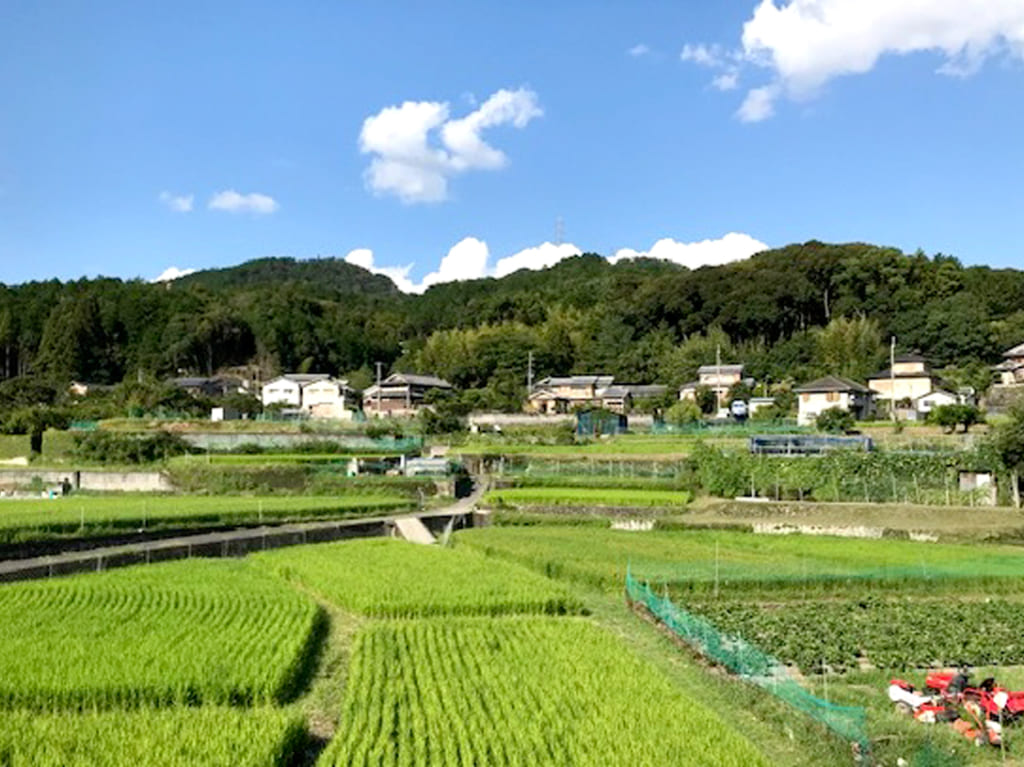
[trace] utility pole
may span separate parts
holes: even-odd
[[[890,401],[891,415],[894,425],[897,421],[895,389],[895,382],[896,378],[894,369],[895,363],[895,357],[896,337],[892,335],[890,346],[890,393],[891,399]]]
[[[721,347],[719,343],[716,347],[716,393],[717,409],[720,411],[722,407],[722,394],[721,363]],[[716,419],[718,416],[718,412],[716,412]]]
[[[375,363],[376,371],[376,404],[377,416],[381,417],[381,395],[382,369],[383,363],[379,361]]]
[[[527,388],[527,397],[532,393],[533,383],[533,351],[529,351],[528,354]]]

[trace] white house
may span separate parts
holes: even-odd
[[[335,379],[326,374],[286,374],[265,383],[260,394],[264,407],[279,403],[287,408],[302,410],[314,417],[333,418],[351,418],[354,401],[354,393],[345,380]]]
[[[933,408],[945,405],[949,405],[960,404],[961,398],[957,395],[941,389],[937,389],[915,399],[913,402],[915,412],[926,416]]]
[[[798,425],[812,425],[821,413],[828,409],[837,408],[853,413],[855,419],[864,419],[871,413],[873,393],[868,388],[858,383],[836,376],[829,375],[795,388],[794,392],[798,395]]]

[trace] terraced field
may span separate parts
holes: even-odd
[[[755,767],[769,762],[742,736],[631,653],[617,639],[583,619],[521,618],[382,621],[365,629],[356,642],[339,735],[324,754],[320,765],[386,766],[391,765],[603,765],[609,767],[662,767],[666,765],[717,765],[721,767]]]
[[[227,524],[254,524],[266,521],[290,521],[381,514],[411,506],[411,501],[398,495],[368,494],[337,497],[269,496],[166,496],[144,497],[118,496],[75,496],[53,499],[0,501],[0,544],[60,537],[100,535],[140,529],[197,528]]]
[[[291,696],[314,642],[321,614],[314,602],[245,560],[189,560],[44,581],[0,586],[0,706],[41,710],[206,703],[243,704],[281,701]]]
[[[637,576],[658,583],[702,585],[715,582],[737,584],[761,581],[827,582],[834,579],[919,581],[929,578],[991,578],[1024,576],[1024,560],[1018,547],[924,544],[892,540],[869,540],[800,536],[764,536],[732,531],[674,531],[626,532],[606,529],[540,525],[528,527],[494,527],[460,531],[456,536],[457,545],[524,564],[547,574],[606,588],[620,588],[628,566]]]
[[[71,713],[4,712],[0,720],[0,763],[8,767],[138,767],[143,764],[164,767],[270,767],[291,763],[305,736],[303,722],[294,712],[271,709],[246,710],[234,708],[205,707],[197,708]]]
[[[579,605],[566,588],[514,564],[495,561],[479,553],[424,546],[386,539],[312,545],[262,553],[252,556],[255,561],[291,580],[311,589],[328,600],[350,611],[373,617],[414,617],[434,615],[495,615],[515,613],[539,613],[558,614],[578,611]]]

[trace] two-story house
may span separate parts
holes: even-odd
[[[1003,353],[1004,361],[994,368],[1000,378],[1000,384],[1006,386],[1012,386],[1024,384],[1024,342],[1008,350]]]
[[[609,375],[573,375],[575,376],[547,377],[537,382],[528,396],[526,407],[527,411],[544,414],[566,413],[579,406],[604,407],[603,397],[606,392],[613,385],[614,377]],[[625,395],[625,391],[612,393],[621,400]]]
[[[730,389],[737,384],[744,383],[752,387],[755,379],[744,376],[744,364],[729,364],[713,365],[704,365],[698,368],[698,379],[681,385],[678,397],[682,400],[695,400],[697,389],[702,386],[708,387],[715,393],[719,403],[724,406],[727,395]]]
[[[327,374],[298,374],[290,373],[278,377],[264,384],[261,393],[261,399],[264,407],[279,404],[288,409],[303,411],[313,417],[347,419],[352,417],[355,405],[354,392],[343,379],[335,379]]]
[[[829,409],[838,408],[852,413],[857,420],[866,419],[872,412],[874,394],[870,389],[856,382],[837,376],[830,375],[801,385],[793,390],[798,396],[798,425],[812,425],[821,413]]]
[[[369,416],[409,416],[417,414],[424,404],[424,399],[428,392],[435,390],[451,390],[453,386],[448,382],[435,376],[399,373],[394,373],[382,381],[380,385],[372,385],[363,391],[363,411]]]
[[[868,385],[879,401],[884,401],[891,409],[893,400],[897,409],[911,419],[926,414],[934,407],[959,402],[959,396],[948,389],[937,375],[929,368],[926,358],[915,354],[896,356],[891,367],[871,375],[868,379]]]

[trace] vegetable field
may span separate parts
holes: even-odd
[[[0,706],[41,710],[206,703],[242,704],[281,701],[290,697],[303,671],[321,619],[319,607],[285,583],[243,560],[191,560],[77,576],[50,581],[13,584],[0,587]]]
[[[389,539],[370,540],[312,545],[256,554],[255,560],[287,578],[299,583],[347,610],[374,617],[405,617],[439,615],[495,615],[515,613],[539,613],[558,614],[579,611],[579,605],[565,588],[514,564],[495,561],[475,552],[417,545]]]
[[[1024,665],[1024,637],[1019,630],[1024,618],[1024,602],[1001,599],[926,599],[886,598],[868,595],[841,600],[789,602],[782,605],[760,604],[751,599],[740,603],[733,601],[701,602],[688,605],[688,609],[706,618],[723,631],[739,635],[787,663],[795,664],[808,673],[819,673],[825,664],[832,672],[856,669],[865,663],[880,668],[903,670],[939,666]],[[771,599],[770,592],[760,598]]]
[[[628,767],[675,765],[709,765],[747,767],[769,763],[753,746],[716,715],[672,685],[654,669],[627,651],[616,638],[580,619],[508,618],[495,620],[465,619],[384,622],[366,628],[356,642],[339,735],[321,758],[321,765],[467,765],[587,764]]]
[[[270,709],[247,710],[215,707],[175,709],[143,709],[135,711],[38,714],[26,712],[5,712],[0,719],[0,763],[8,767],[138,767],[143,764],[163,767],[270,767],[289,763],[305,737],[302,721],[294,712]]]
[[[501,506],[613,507],[654,509],[661,508],[677,509],[685,506],[691,500],[689,492],[679,490],[576,487],[525,487],[489,491],[484,498],[485,503]]]
[[[208,497],[174,496],[137,497],[131,496],[75,496],[53,499],[0,501],[0,544],[57,537],[100,535],[126,530],[213,526],[223,524],[253,524],[264,521],[300,520],[379,514],[410,507],[411,501],[396,495],[368,494],[334,498],[290,496],[226,496]]]

